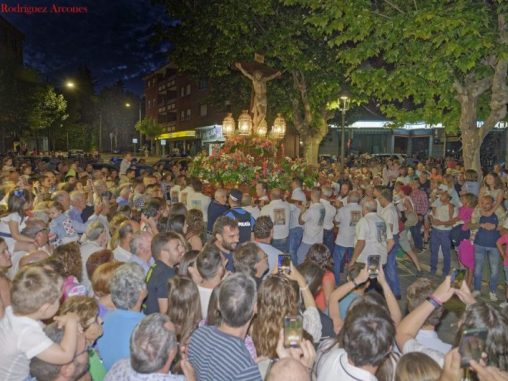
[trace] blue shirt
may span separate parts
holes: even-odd
[[[339,301],[340,318],[343,320],[345,319],[347,311],[350,305],[355,299],[359,297],[359,295],[352,291],[349,293]]]
[[[218,217],[222,216],[229,208],[227,205],[223,205],[219,203],[214,200],[212,200],[209,205],[208,208],[207,231],[211,233],[213,229],[213,225]]]
[[[496,248],[496,241],[499,239],[500,235],[499,231],[497,229],[499,221],[497,215],[493,213],[489,216],[480,216],[479,224],[490,223],[496,225],[496,228],[493,230],[487,230],[480,227],[475,237],[474,244],[481,246],[487,247]]]
[[[103,328],[103,335],[97,340],[97,348],[102,359],[106,370],[110,369],[116,361],[130,356],[130,339],[132,332],[137,324],[144,318],[144,313],[126,310],[116,309],[107,314],[104,319]]]
[[[204,326],[194,331],[190,339],[188,347],[188,357],[199,381],[262,381],[261,375],[257,365],[254,361],[241,338],[224,333],[214,326]]]

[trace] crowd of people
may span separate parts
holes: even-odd
[[[499,165],[486,174],[464,169],[453,160],[437,166],[428,161],[407,165],[395,159],[354,161],[341,173],[335,163],[321,164],[319,182],[307,188],[299,178],[294,178],[289,189],[270,188],[262,181],[252,185],[252,194],[236,189],[215,189],[208,195],[199,179],[189,177],[178,163],[170,170],[137,173],[126,154],[118,170],[94,170],[92,166],[71,160],[62,160],[51,170],[39,161],[35,167],[19,158],[6,156],[1,169],[0,220],[0,380],[103,380],[218,380],[321,381],[344,380],[415,381],[508,380],[508,309],[498,290],[500,267],[508,280],[508,221],[506,214],[508,176]],[[444,342],[436,332],[450,299],[461,305],[454,342]],[[401,289],[397,257],[406,255],[414,263],[416,279],[406,290]],[[485,261],[489,264],[488,290],[481,295]],[[422,252],[430,250],[429,272],[424,271]],[[399,306],[403,297],[407,311]]]

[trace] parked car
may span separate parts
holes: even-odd
[[[156,162],[153,166],[155,168],[159,167],[161,165],[163,166],[163,170],[168,171],[172,169],[173,165],[178,164],[184,169],[187,169],[192,159],[188,157],[169,157],[167,158],[163,158]]]

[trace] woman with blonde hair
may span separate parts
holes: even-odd
[[[293,316],[298,314],[298,296],[292,284],[291,280],[284,276],[272,275],[266,278],[258,289],[257,304],[257,314],[253,322],[252,331],[252,336],[258,356],[272,358],[277,357],[276,348],[279,335],[284,323],[284,317],[289,315]]]
[[[395,373],[395,381],[438,381],[441,375],[441,369],[437,362],[423,352],[409,352],[399,359]]]
[[[168,305],[168,316],[170,320],[175,326],[176,336],[178,341],[181,345],[185,345],[188,339],[202,318],[201,313],[201,307],[198,288],[194,282],[188,277],[177,275],[169,280]]]

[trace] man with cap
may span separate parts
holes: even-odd
[[[223,214],[226,216],[237,221],[240,232],[240,238],[239,243],[250,241],[252,238],[252,232],[255,224],[255,220],[250,213],[241,207],[242,196],[242,192],[237,189],[233,189],[230,193],[228,201],[229,201],[230,209]]]

